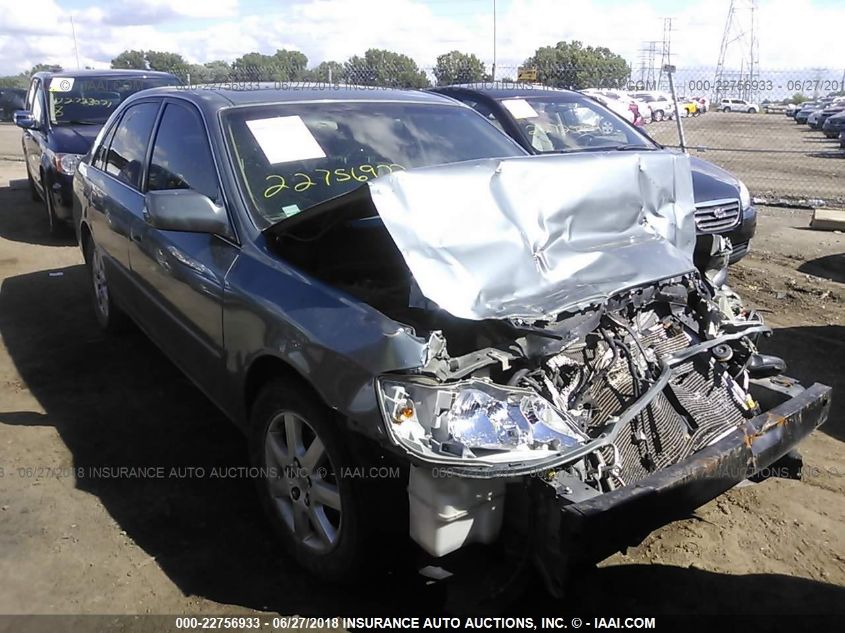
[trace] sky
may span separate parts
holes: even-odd
[[[455,49],[475,54],[489,65],[493,60],[493,0],[115,0],[103,5],[85,0],[0,0],[0,75],[15,74],[42,62],[77,67],[71,19],[75,28],[80,66],[107,68],[111,59],[126,48],[178,52],[191,62],[230,60],[250,51],[270,54],[281,48],[295,49],[307,54],[311,66],[325,60],[342,61],[369,48],[385,48],[410,55],[422,67],[432,67],[438,55]],[[538,47],[576,38],[589,45],[605,46],[625,57],[637,72],[644,42],[663,39],[663,17],[673,17],[671,39],[672,62],[680,68],[715,67],[731,0],[496,0],[496,55],[500,77],[507,75]],[[809,69],[845,67],[845,0],[758,0],[759,66],[769,70],[806,69],[798,77],[808,76]],[[750,25],[750,9],[739,8],[735,42],[729,47],[728,66],[739,67]],[[734,0],[739,7],[749,7],[752,0]]]

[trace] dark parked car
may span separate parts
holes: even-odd
[[[328,579],[347,578],[388,557],[382,532],[395,523],[430,555],[441,557],[473,542],[495,546],[511,534],[525,546],[502,550],[539,566],[550,590],[560,594],[568,560],[592,559],[715,495],[778,459],[828,416],[830,389],[819,384],[805,390],[780,374],[783,361],[755,353],[753,338],[769,329],[720,282],[725,264],[695,271],[692,186],[687,157],[667,150],[531,157],[467,106],[432,93],[342,88],[335,90],[192,91],[161,89],[136,94],[117,108],[74,176],[74,213],[99,323],[112,330],[127,313],[248,436],[259,498],[288,551],[307,569]]]
[[[0,121],[12,121],[14,112],[23,109],[25,102],[26,90],[22,89],[8,88],[4,88],[0,90]]]
[[[845,102],[839,102],[831,103],[823,109],[818,115],[813,129],[823,129],[824,124],[827,120],[830,117],[845,111]]]
[[[797,124],[806,124],[808,118],[811,113],[822,106],[817,102],[806,102],[796,111],[793,118]]]
[[[845,131],[845,112],[840,112],[834,114],[827,118],[822,127],[822,129],[826,137],[833,139],[838,138],[841,132]]]
[[[119,104],[132,94],[148,88],[180,84],[179,79],[168,73],[127,70],[87,70],[62,72],[40,72],[33,75],[23,110],[15,113],[15,123],[23,129],[22,144],[32,200],[43,200],[50,233],[60,233],[63,222],[71,221],[71,182],[77,161],[87,153],[102,126]]]
[[[435,88],[434,92],[452,97],[474,108],[514,139],[527,151],[534,154],[585,152],[611,152],[619,150],[649,151],[660,147],[642,132],[588,98],[571,91],[533,87],[516,87],[460,85]],[[744,184],[724,169],[702,159],[691,157],[697,226],[700,234],[720,234],[728,237],[732,244],[731,263],[736,262],[748,252],[750,241],[756,230],[757,214],[749,193]],[[708,245],[709,240],[702,240],[702,249]]]

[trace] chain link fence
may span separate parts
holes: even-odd
[[[268,88],[341,90],[350,85],[390,88],[421,89],[452,83],[472,83],[484,87],[516,87],[526,92],[547,86],[583,91],[623,114],[632,101],[640,115],[635,121],[654,140],[672,148],[684,146],[689,153],[719,165],[743,180],[759,203],[812,206],[845,204],[845,140],[838,139],[844,115],[835,121],[837,129],[821,129],[823,120],[845,110],[845,96],[840,104],[834,100],[845,93],[845,72],[841,69],[768,70],[759,68],[743,73],[713,68],[676,68],[672,74],[673,100],[669,74],[656,69],[619,70],[618,65],[599,66],[559,65],[534,68],[497,66],[495,79],[482,68],[448,68],[418,67],[413,64],[364,66],[347,63],[310,69],[263,66],[234,67],[225,75],[202,79],[183,77],[189,86],[199,88],[207,85],[240,88],[260,86]],[[802,102],[816,102],[819,112],[809,120],[818,130],[791,115]],[[670,103],[670,107],[651,108],[655,101]],[[684,143],[675,119],[680,118]]]

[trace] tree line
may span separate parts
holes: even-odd
[[[427,88],[432,83],[425,71],[409,56],[394,51],[372,48],[360,55],[354,55],[344,61],[324,61],[310,68],[307,56],[300,51],[281,49],[270,55],[252,51],[232,61],[216,60],[200,64],[190,63],[177,53],[149,50],[125,50],[111,60],[111,67],[117,69],[136,69],[168,72],[192,83],[213,83],[231,81],[313,81],[407,88]],[[631,68],[621,56],[604,47],[585,46],[578,40],[539,48],[523,62],[523,67],[537,69],[537,81],[546,85],[579,89],[597,85],[623,85],[630,76]],[[432,72],[436,85],[490,81],[492,77],[485,64],[475,55],[454,50],[438,56]],[[26,87],[31,73],[56,68],[40,64],[26,73],[0,78],[0,87]],[[496,76],[499,81],[513,81],[516,77]]]

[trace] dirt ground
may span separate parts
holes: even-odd
[[[430,584],[402,563],[383,577],[366,576],[353,588],[327,587],[301,574],[275,543],[246,479],[198,477],[188,469],[245,465],[245,442],[232,425],[137,331],[116,339],[98,332],[89,305],[80,253],[72,241],[47,239],[41,205],[29,201],[22,162],[2,159],[4,147],[13,159],[15,138],[0,128],[7,145],[0,145],[0,550],[0,613],[84,614],[241,613],[260,611],[307,615],[370,613],[385,615],[424,611],[439,614],[446,599],[442,583]],[[564,605],[547,598],[532,585],[515,610],[545,616],[571,608],[651,615],[665,613],[845,613],[845,320],[845,235],[808,230],[808,213],[764,209],[751,255],[732,270],[732,281],[750,303],[763,309],[776,332],[763,349],[787,358],[791,374],[808,383],[818,381],[835,386],[832,419],[804,443],[805,481],[772,480],[733,489],[691,516],[660,529],[639,546],[609,559],[574,583],[571,601]],[[181,477],[110,478],[96,472],[100,466],[156,466],[181,468]]]
[[[812,130],[806,125],[799,125],[783,114],[766,114],[726,113],[711,111],[697,117],[682,119],[687,144],[691,154],[720,165],[735,174],[745,182],[753,196],[769,199],[820,199],[839,204],[845,203],[845,150],[840,150],[838,139],[827,139],[821,131]],[[668,145],[678,145],[677,129],[674,120],[648,124],[645,129],[655,140]],[[783,153],[766,152],[761,150],[776,150]]]

